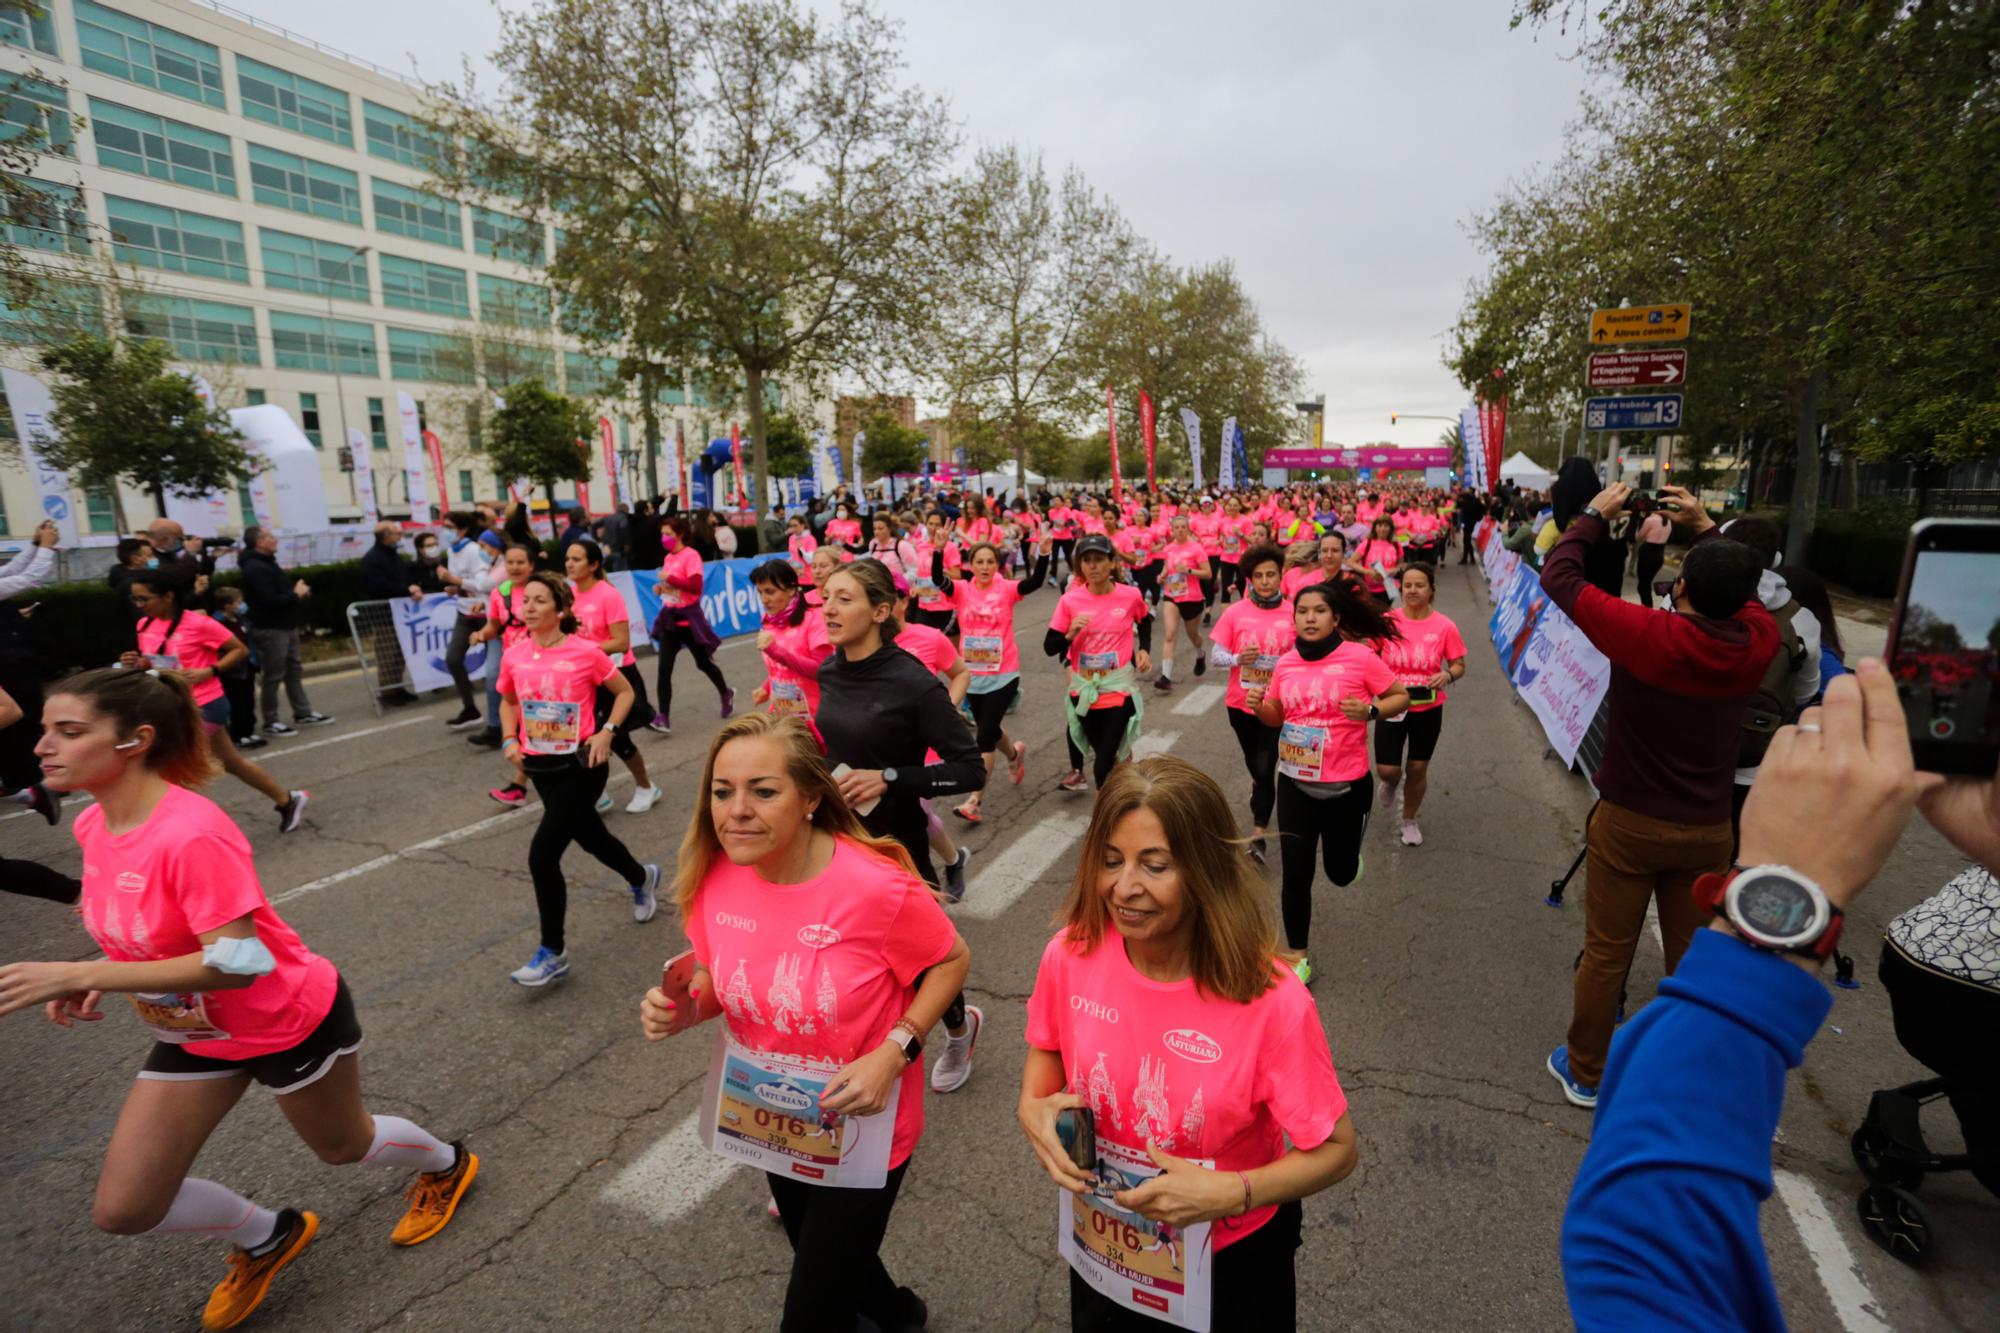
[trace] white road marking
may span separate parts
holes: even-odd
[[[1224,685],[1211,683],[1200,685],[1173,705],[1171,712],[1178,716],[1195,716],[1206,712],[1225,696],[1226,690]]]
[[[1646,923],[1656,946],[1664,957],[1664,943],[1657,912],[1657,907],[1655,901],[1649,900],[1647,906]]]
[[[990,862],[976,862],[964,902],[954,908],[952,913],[986,921],[999,918],[1065,856],[1070,854],[1088,826],[1089,816],[1086,808],[1042,821],[1023,831],[1009,847]]]
[[[700,1140],[698,1112],[689,1114],[614,1177],[601,1196],[607,1201],[630,1208],[662,1224],[684,1219],[692,1215],[729,1177],[752,1168],[731,1162],[708,1150]]]
[[[1881,1305],[1863,1279],[1850,1248],[1812,1181],[1797,1173],[1781,1169],[1774,1173],[1775,1185],[1812,1260],[1835,1313],[1845,1333],[1890,1333],[1891,1325],[1880,1315]]]
[[[1181,733],[1177,731],[1165,731],[1157,733],[1147,733],[1142,735],[1133,748],[1133,759],[1140,759],[1167,752],[1181,739]]]

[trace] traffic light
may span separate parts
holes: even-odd
[[[1398,419],[1398,413],[1392,411],[1391,416],[1391,422],[1392,426],[1396,424]]]

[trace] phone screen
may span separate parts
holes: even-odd
[[[1939,549],[1923,545],[1920,529],[1890,660],[1908,719],[1918,766],[1931,771],[1991,774],[2000,751],[2000,635],[2000,550]]]

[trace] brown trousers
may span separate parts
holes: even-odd
[[[1732,852],[1732,833],[1728,820],[1709,825],[1676,824],[1643,815],[1603,800],[1590,818],[1587,833],[1586,941],[1574,978],[1573,1014],[1566,1044],[1571,1075],[1580,1085],[1594,1087],[1599,1083],[1616,1023],[1616,1011],[1645,922],[1648,902],[1656,902],[1667,974],[1672,974],[1706,915],[1692,900],[1691,885],[1700,874],[1727,870]]]

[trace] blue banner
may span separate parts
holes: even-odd
[[[1506,675],[1518,689],[1523,683],[1520,677],[1525,649],[1549,603],[1535,572],[1523,562],[1497,599],[1489,624],[1489,633]]]
[[[703,573],[702,609],[709,623],[720,638],[756,633],[762,626],[763,607],[749,576],[754,567],[776,555],[705,562]],[[610,574],[610,580],[624,598],[634,627],[634,642],[645,636],[650,642],[650,630],[661,608],[661,599],[654,589],[657,571],[621,571]]]

